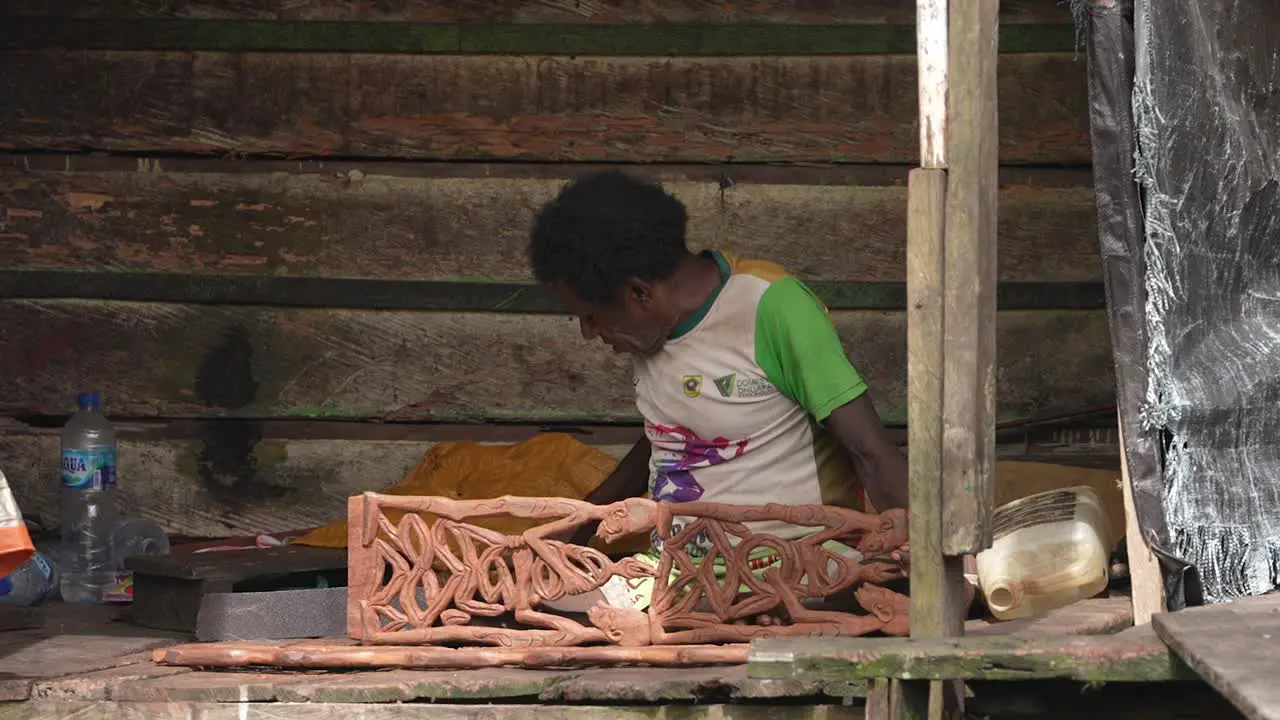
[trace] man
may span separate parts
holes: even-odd
[[[528,252],[536,279],[551,289],[579,321],[582,335],[633,357],[637,408],[644,418],[645,435],[587,500],[601,505],[650,492],[654,499],[681,502],[696,500],[736,504],[824,504],[861,508],[864,487],[876,510],[907,507],[907,460],[888,439],[860,375],[848,359],[824,306],[805,285],[771,262],[742,259],[714,250],[691,252],[686,243],[687,214],[682,204],[660,187],[617,172],[603,172],[570,183],[538,212]],[[787,537],[801,536],[810,529],[771,525],[753,528]]]

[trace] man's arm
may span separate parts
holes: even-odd
[[[906,459],[889,439],[867,392],[867,386],[849,360],[825,307],[809,288],[795,278],[784,278],[772,283],[761,298],[756,327],[756,359],[773,384],[828,429],[850,456],[855,470],[877,511],[906,507],[908,500]]]
[[[648,438],[642,437],[619,463],[608,477],[594,490],[586,496],[585,500],[594,504],[603,505],[643,495],[648,488],[649,472],[649,463],[651,450]]]
[[[651,447],[647,438],[642,437],[619,463],[611,474],[594,490],[586,495],[585,500],[597,505],[605,505],[627,499],[642,496],[648,488]],[[588,543],[596,528],[597,523],[589,523],[576,530],[570,541],[575,544],[584,545]]]
[[[897,508],[906,508],[908,504],[908,468],[906,456],[898,450],[887,434],[868,394],[863,394],[831,412],[824,424],[849,454],[855,470],[864,483],[876,512]]]

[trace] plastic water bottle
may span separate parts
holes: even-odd
[[[131,517],[120,517],[112,533],[114,568],[119,571],[124,569],[124,562],[130,557],[138,555],[163,555],[168,553],[170,549],[167,535],[160,525],[148,519],[130,516]]]
[[[0,579],[0,605],[9,605],[26,606],[34,605],[56,594],[58,590],[58,576],[55,563],[38,549],[25,563],[7,576]]]
[[[120,517],[112,533],[113,569],[115,573],[114,583],[104,593],[104,603],[133,602],[133,573],[126,568],[125,564],[128,558],[139,555],[159,555],[168,554],[170,547],[167,536],[162,527],[155,522],[139,517]]]
[[[115,524],[116,457],[117,445],[114,429],[101,412],[101,396],[95,392],[81,393],[78,398],[79,411],[64,426],[61,439],[62,455],[62,484],[60,496],[61,556],[59,562],[61,595],[65,602],[102,603],[105,591],[115,582],[111,534]]]

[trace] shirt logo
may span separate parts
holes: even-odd
[[[691,398],[698,397],[701,392],[703,379],[703,375],[686,375],[682,377],[682,386],[685,395]]]
[[[732,396],[736,385],[736,373],[731,373],[714,379],[714,383],[721,396],[726,398]]]

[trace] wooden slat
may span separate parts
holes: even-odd
[[[681,58],[544,57],[359,54],[82,51],[51,51],[0,52],[8,99],[0,108],[0,148],[134,151],[515,160],[913,162],[918,156],[915,55],[825,57]],[[1087,164],[1091,161],[1084,65],[1070,53],[1004,55],[999,67],[1001,159],[1004,163]]]
[[[27,699],[33,684],[41,680],[70,674],[100,671],[138,662],[137,653],[180,641],[185,636],[175,633],[139,629],[119,622],[121,613],[118,607],[90,606],[55,603],[46,603],[39,607],[43,622],[41,627],[5,632],[0,637],[0,699],[0,708],[6,701]],[[9,707],[3,713],[7,718]]]
[[[390,53],[479,53],[547,55],[668,56],[835,55],[909,53],[917,46],[914,28],[904,25],[665,24],[507,24],[394,23],[185,19],[97,19],[83,20],[11,18],[0,23],[0,49],[145,50],[188,51],[288,51]],[[1007,53],[1074,51],[1077,36],[1070,24],[1006,25],[1001,31],[1001,50]]]
[[[737,184],[802,185],[905,186],[910,168],[906,165],[870,163],[818,163],[784,164],[733,162],[662,163],[588,162],[564,162],[552,163],[497,161],[456,162],[423,160],[318,158],[294,159],[179,155],[160,157],[123,154],[44,152],[0,154],[0,168],[63,173],[82,172],[155,172],[246,175],[273,173],[363,177],[369,175],[410,178],[511,180],[548,179],[563,182],[580,175],[612,169],[659,182],[715,183],[727,187]],[[1032,166],[1004,165],[999,172],[1001,187],[1048,188],[1085,188],[1094,185],[1091,166]]]
[[[908,383],[909,481],[911,521],[911,544],[917,553],[911,567],[911,638],[936,638],[963,635],[966,584],[962,559],[942,555],[944,391],[943,372],[946,356],[944,340],[945,320],[943,289],[945,220],[948,177],[946,171],[937,167],[912,170],[908,192]],[[963,688],[954,683],[915,682],[891,684],[889,694],[892,717],[942,717],[963,707]]]
[[[1149,545],[1138,518],[1134,501],[1132,481],[1128,471],[1127,461],[1124,453],[1123,426],[1119,421],[1117,427],[1120,451],[1121,473],[1120,483],[1122,487],[1124,510],[1124,534],[1126,542],[1126,562],[1131,582],[1131,592],[1135,625],[1147,625],[1154,614],[1166,611],[1165,597],[1161,567]],[[1117,417],[1118,422],[1122,414],[1118,412]]]
[[[425,714],[420,703],[303,702],[246,700],[223,702],[171,700],[165,684],[156,684],[153,692],[154,700],[138,702],[114,696],[112,700],[99,702],[40,700],[17,708],[5,720],[43,720],[47,718],[74,718],[78,720],[187,720],[191,718],[206,720],[416,720]],[[431,703],[428,709],[433,720],[470,720],[496,718],[499,712],[504,720],[541,720],[549,715],[559,720],[651,720],[663,707],[624,704],[552,705],[533,703],[532,698],[522,697],[519,703],[505,703],[499,708],[473,703]],[[862,720],[863,714],[860,707],[834,701],[824,705],[797,704],[770,706],[769,717],[778,720]],[[754,720],[760,716],[760,705],[749,703],[720,704],[709,702],[681,708],[680,716],[687,720]],[[236,681],[249,688],[254,680],[274,693],[277,688],[286,693],[289,685],[307,680],[301,675],[235,673],[239,678],[210,672],[198,679],[207,681],[210,676],[224,681],[223,695],[234,695]],[[144,684],[127,688],[129,693],[137,692]]]
[[[206,701],[239,703],[238,688],[226,681],[240,677],[253,695],[276,693],[266,700],[306,703],[318,707],[337,702],[400,704],[439,703],[453,701],[503,705],[521,698],[535,697],[544,704],[629,702],[662,703],[707,703],[728,697],[769,701],[780,697],[807,698],[817,703],[828,702],[833,692],[825,695],[820,684],[763,682],[747,679],[745,665],[695,668],[560,668],[547,670],[491,669],[469,672],[414,670],[385,670],[332,673],[294,673],[288,682],[269,687],[273,675],[242,672],[195,671],[153,664],[148,652],[144,665],[161,671],[161,675],[190,674],[187,678],[160,683],[176,701],[184,693]],[[69,699],[102,699],[78,690],[75,676],[46,684],[54,696]],[[103,683],[107,698],[126,688],[129,678]],[[289,647],[319,645],[323,640],[288,641]],[[856,694],[858,684],[843,684],[843,691]],[[273,678],[283,680],[288,676],[278,673]]]
[[[243,536],[303,529],[343,518],[349,494],[386,487],[398,481],[422,459],[432,443],[413,442],[273,440],[249,441],[240,446],[211,437],[166,441],[121,440],[119,502],[120,511],[153,519],[172,534],[199,537]],[[6,474],[12,477],[24,512],[56,525],[58,515],[57,483],[47,480],[57,475],[58,439],[55,435],[0,435],[0,457],[4,457]]]
[[[171,534],[193,537],[248,536],[305,529],[345,518],[348,496],[383,489],[399,481],[421,461],[434,442],[397,441],[248,439],[239,443],[211,432],[186,439],[152,441],[127,438],[121,439],[119,501],[120,511],[153,519]],[[24,513],[56,525],[58,515],[57,483],[47,481],[57,473],[58,439],[54,433],[0,435],[0,455]],[[598,449],[620,459],[631,446],[607,445]],[[247,435],[253,427],[240,426]]]
[[[1275,680],[1273,670],[1280,661],[1280,593],[1243,599],[1222,604],[1155,614],[1151,619],[1155,632],[1184,661],[1250,720],[1275,720],[1280,718],[1280,687]]]
[[[942,287],[944,269],[943,246],[948,174],[943,169],[923,168],[912,171],[909,189],[908,250],[908,438],[910,479],[911,541],[915,560],[911,566],[911,637],[933,638],[963,635],[964,612],[964,580],[962,563],[957,559],[945,559],[942,553],[943,402],[944,322],[945,309]],[[914,696],[916,692],[904,692],[904,697]]]
[[[628,358],[583,340],[576,324],[567,316],[395,311],[347,311],[62,300],[0,302],[0,415],[65,413],[77,390],[93,387],[104,392],[107,410],[122,417],[205,417],[209,416],[371,418],[402,421],[509,420],[627,421],[635,417]],[[1000,314],[1000,411],[1007,418],[1109,403],[1114,396],[1113,369],[1105,311],[1012,311]],[[888,423],[902,419],[905,409],[905,314],[840,310],[832,318],[853,360],[869,383],[878,408]]]
[[[192,537],[248,536],[304,529],[346,517],[347,497],[367,491],[380,491],[401,480],[430,450],[438,438],[491,443],[515,443],[535,434],[537,428],[509,429],[507,438],[480,428],[454,430],[444,435],[424,427],[400,440],[359,439],[362,433],[317,431],[340,423],[292,422],[303,427],[298,432],[282,433],[272,425],[245,422],[230,424],[230,429],[197,426],[174,438],[154,439],[121,427],[119,504],[122,511],[154,520],[171,534]],[[57,483],[48,480],[58,474],[58,437],[56,427],[45,431],[10,429],[0,432],[0,461],[23,511],[48,527],[58,523]],[[999,449],[1010,459],[996,463],[1000,498],[1011,500],[1043,490],[1079,484],[1093,486],[1107,503],[1119,503],[1119,492],[1104,482],[1115,475],[1101,470],[1075,468],[1057,463],[1073,462],[1068,454],[1046,456],[1043,462],[1026,462],[1019,459],[1028,448],[1012,443]],[[580,440],[619,460],[630,450],[640,430],[631,427],[626,438],[580,436]],[[1053,623],[1057,614],[1048,618],[971,628],[971,632],[990,632],[1004,627],[1028,632],[1049,621],[1048,633],[1062,632],[1063,622]],[[488,487],[475,490],[502,495],[504,488]],[[513,485],[511,494],[529,491]]]
[[[533,213],[562,187],[564,179],[456,178],[409,177],[361,172],[354,167],[332,172],[282,172],[281,164],[245,162],[238,173],[215,161],[194,164],[193,171],[169,172],[163,159],[136,169],[107,171],[0,168],[0,266],[12,269],[117,270],[430,280],[532,281],[525,254]],[[713,176],[693,181],[678,176],[658,178],[688,207],[690,247],[717,247],[778,262],[804,280],[905,281],[906,187],[868,186],[855,177],[837,186],[737,182],[724,190]],[[1100,281],[1101,263],[1096,237],[1096,206],[1092,187],[1053,187],[1023,183],[1036,178],[1013,178],[1000,192],[1000,278],[1007,281]]]
[[[945,225],[944,278],[940,281],[945,305],[942,456],[942,554],[952,556],[978,553],[991,546],[994,496],[990,475],[994,456],[994,432],[997,397],[997,332],[996,321],[997,247],[993,233],[997,219],[997,142],[1003,131],[997,129],[997,0],[969,0],[949,7],[948,118],[948,187]]]
[[[58,270],[0,270],[0,296],[15,299],[81,299],[320,308],[562,314],[567,310],[548,288],[537,284],[460,280],[430,281],[242,275],[193,275],[178,273]],[[1094,310],[1107,308],[1103,283],[1008,282],[998,286],[998,307],[1007,310]],[[830,310],[906,310],[907,306],[905,282],[849,282],[810,280],[806,282]]]
[[[802,0],[771,0],[729,4],[718,0],[596,0],[592,2],[564,2],[560,0],[407,0],[357,3],[341,0],[8,0],[3,11],[18,16],[95,18],[168,17],[172,18],[338,20],[346,21],[472,23],[482,22],[627,24],[632,23],[703,23],[716,22],[809,24],[911,24],[915,22],[914,5],[900,0],[860,0],[856,2],[814,2]],[[1001,23],[1070,22],[1070,12],[1057,0],[1005,0],[1001,4]]]
[[[825,680],[878,678],[994,680],[1019,681],[1042,679],[1067,679],[1086,682],[1158,682],[1194,680],[1193,676],[1150,631],[1144,634],[1076,637],[1020,638],[1015,636],[973,637],[925,640],[890,638],[868,638],[855,641],[834,638],[778,639],[753,642],[748,672],[751,676]]]

